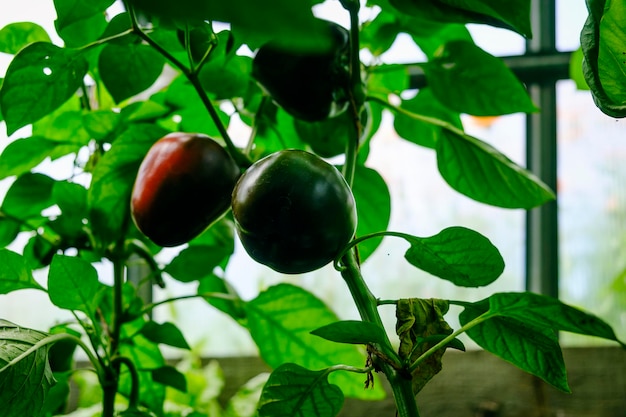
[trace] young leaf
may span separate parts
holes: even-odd
[[[435,58],[423,66],[429,86],[432,90],[434,96],[448,108],[459,113],[464,113],[480,116],[491,116],[523,112],[533,112],[537,111],[526,90],[522,84],[500,59],[493,56],[483,50],[472,42],[462,41],[453,41],[448,43],[435,54]]]
[[[153,321],[147,321],[141,329],[141,333],[149,340],[154,343],[164,344],[175,347],[189,350],[191,349],[179,328],[172,323],[167,322],[159,324]]]
[[[621,2],[611,2],[609,7],[606,0],[587,0],[589,15],[581,32],[581,46],[584,57],[583,64],[583,75],[590,89],[596,106],[603,112],[612,117],[626,117],[626,90],[624,86],[626,79],[625,71],[626,53],[624,49],[624,41],[626,34],[624,27],[624,15],[626,11],[626,6]]]
[[[175,368],[171,366],[165,366],[151,370],[152,380],[160,384],[174,388],[181,392],[187,392],[187,381],[185,375],[183,374]]]
[[[34,350],[25,356],[21,357],[27,351],[34,348],[36,344],[48,336],[46,333],[20,327],[7,321],[0,319],[0,401],[3,409],[2,413],[4,417],[37,416],[42,408],[48,392],[55,383],[53,375],[48,363],[48,346],[43,346]]]
[[[164,58],[150,46],[139,44],[118,44],[110,43],[105,46],[100,53],[98,63],[98,70],[103,83],[112,96],[116,104],[145,90],[153,84],[162,72],[165,62]]]
[[[0,294],[7,294],[13,291],[30,288],[44,290],[35,280],[32,275],[32,271],[24,258],[19,254],[6,249],[0,249]]]
[[[303,289],[289,284],[280,284],[269,288],[245,305],[248,328],[263,358],[270,366],[275,367],[287,362],[292,362],[310,369],[323,369],[339,363],[359,366],[365,363],[365,358],[357,346],[330,342],[312,335],[310,331],[324,325],[338,321],[336,315],[316,297]],[[377,383],[372,390],[362,390],[363,380],[361,375],[350,373],[336,373],[331,376],[331,381],[339,386],[347,396],[372,399],[379,398],[383,393]]]
[[[438,341],[432,337],[441,335],[446,336],[452,333],[452,329],[444,319],[449,307],[448,301],[439,299],[400,299],[397,304],[396,311],[396,332],[400,340],[399,352],[400,358],[410,364],[435,345]],[[440,372],[442,368],[441,361],[446,349],[442,348],[431,355],[411,373],[413,393],[417,394],[433,376]]]
[[[198,294],[216,293],[233,297],[233,300],[216,297],[205,296],[204,299],[214,307],[230,316],[236,321],[245,326],[246,320],[246,313],[243,307],[244,301],[240,299],[235,289],[225,280],[214,274],[211,274],[200,279],[198,287]]]
[[[80,86],[88,69],[88,64],[80,51],[61,48],[45,42],[37,42],[29,45],[21,50],[13,59],[7,70],[0,94],[0,103],[7,126],[7,133],[10,135],[20,128],[38,120],[60,106],[72,96]]]
[[[106,286],[99,282],[96,270],[91,264],[81,258],[57,254],[53,257],[48,274],[48,290],[50,299],[54,305],[64,309],[81,311],[87,314],[91,317],[95,317],[95,313],[98,299],[97,294]]]
[[[328,382],[326,370],[312,371],[291,363],[285,363],[272,372],[263,390],[259,403],[259,417],[333,417],[337,415],[343,405],[344,397],[340,388]]]
[[[450,227],[433,236],[425,238],[410,236],[404,237],[412,246],[405,252],[405,257],[409,263],[429,273],[449,281],[458,286],[469,287],[478,287],[490,284],[500,276],[504,269],[504,261],[496,247],[484,236],[473,230],[461,227]]]
[[[455,190],[479,202],[505,208],[523,208],[527,209],[541,205],[555,198],[554,193],[534,175],[518,165],[490,145],[471,136],[444,129],[436,145],[438,169],[445,181]]]
[[[100,159],[93,172],[93,177],[88,193],[89,220],[95,235],[106,243],[118,238],[128,224],[130,213],[129,207],[131,190],[140,164],[151,145],[157,140],[165,135],[167,131],[155,125],[141,124],[132,124],[114,142],[110,150]]]
[[[7,25],[0,30],[0,52],[11,54],[15,54],[29,44],[37,42],[51,42],[51,41],[46,31],[40,26],[31,22],[15,22]]]
[[[379,231],[386,230],[389,224],[391,213],[391,199],[388,187],[381,175],[376,171],[372,169],[361,165],[357,165],[355,173],[355,179],[352,189],[357,207],[357,216],[359,220],[357,226],[356,236],[362,236]],[[358,245],[360,258],[363,263],[378,247],[382,243],[382,238],[367,239],[367,240]]]
[[[339,321],[323,326],[312,331],[311,334],[321,337],[327,340],[339,343],[357,344],[380,343],[385,343],[386,338],[384,329],[373,323],[353,320]]]

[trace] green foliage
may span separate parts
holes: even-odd
[[[71,382],[81,385],[79,404],[85,412],[106,417],[124,415],[253,417],[270,416],[333,417],[340,411],[345,396],[373,400],[385,396],[379,376],[388,379],[400,417],[418,417],[414,396],[438,372],[446,348],[465,349],[457,337],[464,332],[485,349],[562,390],[569,390],[557,334],[560,330],[599,337],[623,344],[604,320],[550,298],[530,293],[499,293],[477,302],[408,298],[381,301],[369,289],[359,267],[374,254],[385,236],[401,237],[409,244],[404,257],[414,267],[462,287],[488,286],[502,274],[505,261],[487,237],[459,225],[426,238],[388,230],[393,204],[387,181],[367,162],[385,113],[390,111],[399,138],[435,153],[439,174],[454,190],[480,203],[511,209],[530,209],[555,199],[553,190],[490,144],[465,133],[461,113],[486,116],[539,111],[512,72],[500,60],[475,45],[465,24],[488,24],[531,37],[530,0],[371,0],[364,5],[352,0],[341,1],[352,18],[349,78],[334,91],[347,106],[335,116],[313,123],[296,118],[278,105],[258,84],[252,72],[255,51],[270,40],[298,57],[328,49],[330,41],[312,12],[319,0],[240,0],[201,2],[193,0],[127,0],[123,12],[111,16],[113,0],[54,0],[56,37],[33,22],[14,22],[0,29],[0,52],[13,55],[0,88],[0,108],[9,136],[20,130],[0,155],[0,179],[12,181],[0,205],[0,295],[28,288],[46,292],[52,305],[70,312],[74,319],[44,332],[23,328],[0,319],[0,401],[6,416],[52,416],[64,412]],[[337,255],[334,266],[345,281],[360,314],[360,320],[341,320],[323,301],[294,283],[273,285],[245,301],[235,289],[229,267],[235,247],[233,215],[227,213],[169,258],[161,256],[161,248],[142,235],[130,219],[130,198],[139,165],[153,143],[170,132],[206,133],[227,149],[242,171],[264,156],[289,148],[308,151],[339,165],[356,201],[358,222],[355,239]],[[169,364],[162,355],[164,345],[188,354],[192,348],[175,322],[154,322],[148,314],[161,303],[199,297],[247,331],[273,372],[250,381],[222,408],[217,399],[224,382],[218,365]],[[616,117],[624,117],[624,9],[618,2],[588,0],[590,15],[582,31],[581,70],[600,110]],[[412,92],[408,66],[381,60],[399,35],[406,33],[427,58],[420,63],[428,86]],[[174,281],[195,286],[189,295],[148,304],[139,295],[139,286],[168,285]],[[378,312],[378,304],[395,304],[399,350],[391,341]],[[139,257],[151,270],[144,283],[129,283],[125,271]],[[62,159],[72,162],[71,173],[49,176],[39,170],[43,163]],[[88,356],[95,382],[72,369],[78,348]],[[453,329],[444,321],[450,303],[462,306],[459,329]],[[34,279],[33,271],[41,269],[48,275],[45,287]],[[104,276],[97,264],[112,266],[113,277]],[[358,14],[359,8],[375,6],[378,13]],[[207,324],[206,331],[216,335],[223,331]],[[366,49],[374,59],[360,62]],[[12,246],[25,241],[21,252]]]

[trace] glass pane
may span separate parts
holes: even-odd
[[[584,0],[556,0],[556,42],[557,50],[562,51],[570,51],[578,49],[580,45],[580,33],[587,16],[587,9]]]
[[[564,301],[593,312],[609,322],[624,340],[626,336],[626,216],[626,128],[626,122],[608,117],[595,107],[589,93],[576,90],[572,81],[562,81],[557,84],[558,102],[559,194],[560,252],[560,295]],[[567,343],[592,343],[597,340],[564,334],[562,339]]]

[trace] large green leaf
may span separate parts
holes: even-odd
[[[88,68],[88,64],[80,51],[61,48],[45,42],[35,42],[22,49],[14,58],[7,71],[0,93],[0,103],[7,126],[7,131],[9,135],[24,126],[38,120],[60,106],[72,96],[81,85]]]
[[[446,228],[436,235],[424,238],[406,235],[402,236],[411,244],[404,257],[413,265],[429,273],[451,282],[458,286],[469,287],[478,287],[490,284],[500,276],[504,269],[504,260],[495,246],[484,236],[473,230],[457,226]]]
[[[13,291],[30,288],[33,289],[43,289],[34,279],[32,272],[25,259],[21,255],[6,249],[0,249],[0,294],[7,294]]]
[[[120,44],[110,43],[105,46],[100,53],[98,63],[98,68],[101,79],[114,100],[118,103],[145,90],[153,84],[162,72],[165,62],[164,58],[150,46],[139,44]]]
[[[287,284],[280,284],[269,288],[245,305],[248,328],[264,360],[273,368],[285,363],[292,362],[309,369],[317,370],[324,369],[337,364],[344,364],[362,367],[366,358],[357,346],[330,342],[314,336],[310,332],[324,325],[338,321],[336,315],[320,300],[302,288]],[[372,390],[363,390],[364,375],[348,373],[336,373],[331,376],[331,382],[339,385],[344,393],[351,397],[375,399],[385,395],[377,383]]]
[[[137,124],[130,126],[114,141],[110,150],[103,156],[94,169],[91,186],[88,193],[89,219],[95,234],[105,242],[109,242],[120,237],[121,233],[125,231],[130,218],[130,193],[141,161],[153,143],[168,132],[156,125]]]
[[[335,417],[341,409],[344,399],[343,393],[339,387],[328,382],[328,372],[324,370],[312,371],[291,363],[285,363],[273,371],[263,389],[259,403],[259,417]]]
[[[389,190],[382,176],[376,171],[370,168],[364,166],[358,165],[355,174],[354,184],[352,188],[356,203],[358,221],[356,235],[357,237],[386,230],[389,224],[391,213],[391,199]],[[361,261],[365,261],[376,249],[382,242],[382,238],[378,238],[368,239],[359,245],[359,254]]]
[[[81,258],[70,256],[56,254],[52,260],[48,274],[48,291],[51,302],[60,308],[64,309],[81,311],[89,315],[89,317],[94,318],[97,307],[98,297],[98,293],[105,288],[104,284],[99,282],[96,269],[89,263]]]
[[[534,175],[518,165],[490,145],[474,137],[444,129],[436,145],[438,169],[442,176],[453,189],[479,202],[505,208],[531,208],[545,203],[555,198],[554,193]]]
[[[589,15],[581,32],[581,45],[584,57],[583,66],[583,75],[590,89],[596,106],[607,115],[614,117],[626,117],[626,61],[625,57],[626,45],[626,5],[619,1],[595,0],[587,0]]]
[[[2,406],[2,416],[10,417],[37,416],[42,408],[48,392],[55,383],[53,375],[48,362],[48,346],[34,347],[38,343],[49,335],[45,333],[21,327],[5,320],[0,319],[0,402]],[[28,354],[21,356],[30,349],[34,349]]]
[[[434,96],[447,107],[457,112],[481,116],[490,116],[508,114],[519,112],[533,112],[537,110],[524,87],[502,60],[491,55],[472,43],[464,41],[453,41],[448,43],[436,53],[435,58],[423,66],[429,86],[432,90]]]
[[[40,26],[31,22],[15,22],[7,25],[0,30],[0,52],[11,54],[15,54],[24,47],[35,42],[51,42],[51,41],[46,31]]]
[[[68,47],[75,47],[82,46],[96,40],[103,32],[107,25],[105,10],[113,4],[115,0],[94,0],[90,1],[70,0],[54,0],[54,4],[57,16],[55,23],[56,31]]]

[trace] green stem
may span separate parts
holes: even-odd
[[[368,234],[364,235],[358,238],[352,240],[334,260],[334,266],[336,270],[341,271],[346,267],[341,265],[342,261],[344,257],[348,252],[359,244],[366,240],[367,240],[383,236],[388,236],[399,237],[409,241],[412,239],[416,239],[416,237],[405,233],[400,232],[388,231],[381,231]]]
[[[128,399],[129,401],[128,409],[136,409],[139,404],[139,399],[140,385],[139,376],[136,368],[133,362],[129,358],[121,356],[119,356],[113,359],[112,365],[118,368],[120,364],[124,364],[128,370],[131,378],[131,386]]]
[[[493,317],[497,314],[486,312],[479,316],[469,322],[449,335],[433,346],[414,361],[409,368],[409,371],[412,372],[423,362],[430,356],[440,349],[444,348],[452,341],[458,336],[463,333],[475,326]]]

